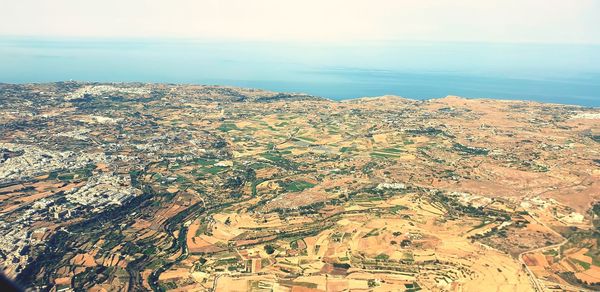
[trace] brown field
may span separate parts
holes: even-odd
[[[1,131],[0,140],[66,154],[60,159],[43,156],[61,169],[95,162],[96,169],[84,171],[86,177],[59,175],[53,171],[6,184],[0,190],[0,211],[7,229],[8,246],[0,251],[10,259],[2,263],[13,276],[27,266],[28,275],[18,276],[34,286],[55,289],[58,283],[77,291],[164,290],[181,291],[532,291],[536,289],[575,290],[599,279],[597,235],[598,216],[589,210],[600,197],[600,174],[598,156],[600,129],[599,109],[529,102],[468,99],[457,97],[415,101],[391,96],[355,99],[339,102],[307,96],[228,87],[161,84],[85,84],[66,82],[54,84],[2,85],[4,108],[21,114],[0,115],[9,131]],[[89,204],[65,200],[64,193],[93,181],[99,174],[115,176],[123,190],[134,187],[136,197],[112,202],[110,194],[97,189]],[[101,91],[79,100],[63,99],[91,88]],[[52,252],[36,261],[50,239],[57,243]],[[0,158],[21,154],[3,149]],[[67,139],[59,133],[85,133]],[[24,249],[12,249],[12,243],[29,245]],[[18,173],[31,173],[26,162]],[[120,92],[107,98],[106,88]],[[93,113],[82,109],[93,101]],[[37,120],[42,112],[49,115]]]
[[[591,268],[582,272],[579,272],[574,275],[579,279],[583,281],[591,284],[594,283],[600,283],[600,267],[594,266],[591,267]]]

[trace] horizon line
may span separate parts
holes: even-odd
[[[196,42],[200,43],[204,42],[209,43],[275,43],[298,44],[346,44],[369,43],[440,43],[473,44],[504,44],[527,45],[578,45],[599,46],[600,42],[571,41],[563,42],[559,42],[528,40],[521,41],[513,40],[473,40],[459,39],[455,40],[435,39],[384,38],[380,39],[332,39],[328,40],[324,39],[307,40],[293,39],[269,39],[247,38],[225,38],[180,36],[93,36],[29,35],[22,35],[0,34],[0,40],[32,40],[55,41],[63,41],[67,42],[72,41],[103,42],[138,42],[142,41],[151,42]]]

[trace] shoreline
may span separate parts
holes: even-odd
[[[233,85],[211,84],[189,83],[153,82],[140,82],[136,81],[130,82],[112,82],[90,81],[67,80],[63,81],[41,82],[9,83],[11,82],[0,82],[0,86],[6,85],[10,86],[43,85],[62,84],[60,83],[76,84],[84,86],[96,86],[100,85],[125,86],[195,86],[221,88],[239,89],[248,90],[254,90],[266,92],[307,96],[315,98],[319,98],[330,101],[343,103],[361,101],[372,101],[385,98],[396,98],[405,100],[411,102],[423,102],[432,101],[449,98],[456,98],[468,100],[492,101],[510,103],[528,103],[559,106],[568,106],[577,107],[583,109],[600,109],[600,105],[586,105],[569,103],[547,102],[530,99],[498,98],[490,97],[480,97],[462,96],[450,94],[445,96],[422,98],[416,98],[406,97],[399,95],[391,94],[387,94],[375,96],[360,96],[349,98],[333,98],[325,96],[320,96],[298,91],[279,91],[262,88],[238,86]]]

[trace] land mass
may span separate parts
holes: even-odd
[[[220,86],[162,84],[57,82],[45,84],[0,84],[0,257],[4,273],[32,290],[153,291],[348,291],[479,291],[486,286],[499,291],[596,290],[600,287],[600,166],[600,109],[578,106],[455,97],[417,101],[394,96],[334,101],[309,95]]]

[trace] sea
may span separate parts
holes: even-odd
[[[179,39],[116,39],[13,37],[0,37],[0,83],[32,83],[61,81],[138,82],[229,85],[287,92],[301,92],[337,100],[370,96],[393,95],[416,99],[425,99],[456,95],[469,98],[513,99],[600,107],[600,45],[576,44],[500,43],[398,41],[330,42],[280,42]]]

